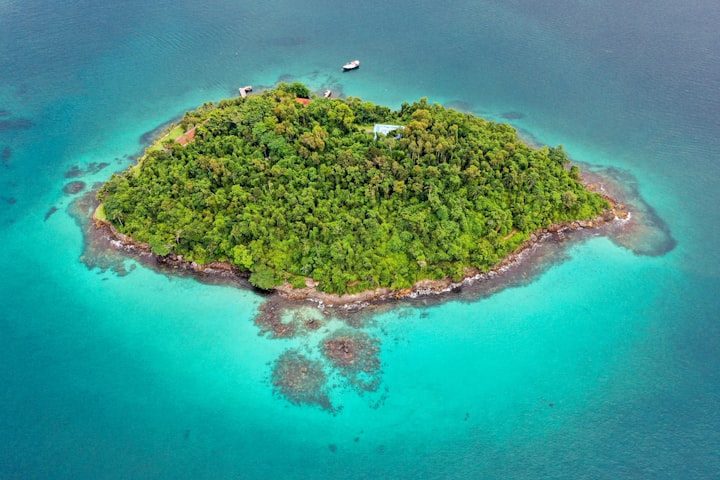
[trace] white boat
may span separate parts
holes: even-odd
[[[323,96],[325,97],[323,98],[330,98],[332,94],[332,91],[330,90],[326,90]]]
[[[346,71],[356,69],[360,66],[360,64],[359,60],[354,60],[342,66],[343,71]]]

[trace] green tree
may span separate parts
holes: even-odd
[[[403,105],[398,112],[357,99],[314,99],[307,107],[295,99],[310,94],[306,86],[295,82],[242,99],[227,99],[186,114],[181,123],[184,129],[196,128],[195,140],[187,145],[161,141],[150,147],[137,166],[112,178],[97,193],[107,218],[119,231],[148,244],[156,255],[175,253],[195,262],[228,261],[249,273],[252,284],[269,289],[287,280],[300,287],[308,276],[316,280],[322,290],[338,293],[380,287],[403,288],[422,278],[459,278],[468,267],[488,269],[529,237],[532,231],[559,221],[592,218],[608,206],[599,195],[584,190],[577,167],[565,168],[568,159],[562,147],[531,149],[519,140],[514,128],[427,103],[427,99]],[[376,122],[406,125],[399,139],[392,135],[375,139],[367,125]]]

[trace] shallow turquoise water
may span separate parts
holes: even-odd
[[[376,2],[343,7],[319,1],[299,8],[281,1],[241,6],[233,2],[125,3],[121,6],[0,0],[0,237],[3,247],[0,337],[0,478],[29,478],[712,478],[720,476],[720,368],[718,312],[718,192],[720,67],[719,8],[714,4],[631,6],[618,2],[584,5],[526,2],[461,2],[446,8],[427,1],[390,6]],[[382,369],[380,390],[362,395],[341,383],[329,393],[341,410],[334,415],[313,406],[295,406],[272,392],[271,363],[291,347],[316,356],[320,341],[340,322],[291,341],[260,336],[252,320],[265,299],[252,292],[163,276],[138,265],[126,277],[87,268],[79,259],[83,251],[82,232],[68,212],[73,196],[62,193],[71,167],[107,162],[111,165],[79,178],[89,186],[128,166],[145,145],[141,136],[201,103],[233,95],[239,85],[270,85],[285,77],[304,81],[318,91],[328,88],[393,106],[422,97],[511,122],[542,143],[563,144],[574,159],[621,170],[635,177],[641,194],[668,226],[678,246],[662,256],[638,256],[602,237],[572,244],[540,274],[486,298],[459,297],[438,305],[406,304],[374,315],[363,329],[380,341]],[[353,57],[362,60],[361,70],[341,75],[338,67]]]

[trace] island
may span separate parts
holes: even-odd
[[[522,141],[514,127],[430,103],[424,98],[395,110],[356,98],[321,98],[301,83],[282,84],[261,93],[204,104],[184,117],[174,129],[151,145],[135,166],[110,178],[98,191],[99,206],[94,215],[96,226],[110,229],[121,245],[143,250],[160,261],[201,269],[206,267],[233,275],[246,275],[253,286],[298,298],[367,300],[407,295],[435,284],[447,285],[492,269],[536,238],[538,232],[569,225],[592,226],[615,217],[608,198],[587,189],[562,147],[532,148]]]

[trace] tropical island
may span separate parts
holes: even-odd
[[[413,286],[434,281],[457,281],[480,272],[487,272],[535,237],[535,233],[554,226],[580,222],[584,225],[614,217],[608,199],[587,189],[581,182],[578,166],[571,166],[562,146],[533,149],[520,140],[515,128],[430,103],[424,98],[395,110],[356,98],[338,99],[312,97],[306,86],[293,82],[255,95],[209,103],[185,115],[173,131],[150,146],[137,164],[110,179],[98,192],[99,206],[95,214],[96,223],[111,229],[123,242],[141,246],[162,261],[167,259],[197,266],[214,265],[249,277],[250,283],[261,289],[285,292],[308,291],[338,296],[363,292],[410,292]]]

